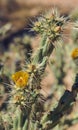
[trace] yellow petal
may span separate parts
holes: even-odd
[[[78,48],[75,48],[72,53],[71,55],[73,59],[78,58]]]
[[[12,79],[16,85],[18,87],[22,87],[26,86],[28,81],[29,75],[27,72],[21,71],[20,71],[16,72],[16,73],[12,75]]]

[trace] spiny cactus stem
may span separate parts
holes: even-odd
[[[54,44],[55,43],[51,40],[48,40],[44,34],[41,42],[41,44],[35,55],[32,60],[32,63],[35,64],[39,64],[43,62],[44,57],[48,56],[49,57],[53,51],[54,47],[53,43]]]
[[[43,126],[42,130],[49,130],[53,128],[53,127],[57,125],[57,124],[63,116],[66,112],[67,114],[67,111],[71,108],[72,104],[72,102],[73,104],[77,96],[78,90],[78,82],[75,82],[78,81],[77,76],[76,74],[76,78],[74,85],[72,86],[72,90],[71,91],[67,90],[65,91],[62,97],[61,97],[57,106],[54,110],[55,111],[50,111],[46,118],[45,126]]]

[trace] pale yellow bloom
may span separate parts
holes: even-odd
[[[72,53],[71,55],[73,59],[74,59],[78,58],[78,48],[75,48]]]
[[[24,99],[25,98],[21,95],[14,95],[13,102],[14,103],[19,103],[23,101]]]
[[[22,88],[26,87],[27,83],[28,83],[29,75],[27,72],[21,71],[20,71],[16,72],[16,73],[12,75],[12,79],[14,82],[17,88]]]
[[[61,31],[61,27],[60,26],[56,26],[58,27],[55,27],[54,31],[56,32],[60,32]]]

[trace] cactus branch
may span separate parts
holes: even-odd
[[[55,111],[50,111],[42,122],[42,124],[45,124],[41,126],[43,127],[42,130],[50,130],[51,129],[58,124],[60,120],[63,116],[66,112],[67,114],[67,112],[74,102],[77,96],[78,90],[78,75],[77,73],[74,85],[72,86],[72,90],[71,91],[67,90],[65,91],[62,97],[61,97],[57,106],[54,110]]]

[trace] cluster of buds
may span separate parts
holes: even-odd
[[[62,33],[62,29],[65,22],[65,21],[64,17],[60,17],[56,10],[53,10],[51,14],[51,12],[49,12],[43,16],[40,17],[37,22],[34,23],[34,25],[33,30],[41,34],[42,36],[45,31],[45,33],[46,37],[50,40],[54,41],[58,39],[61,35]]]
[[[25,100],[22,92],[18,92],[18,93],[14,95],[13,100],[14,105],[15,104],[19,104],[20,106],[20,104],[24,105],[24,100]]]

